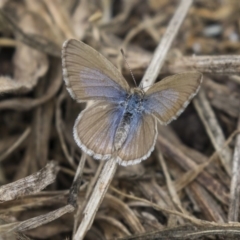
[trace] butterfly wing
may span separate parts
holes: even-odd
[[[117,104],[110,102],[99,101],[82,111],[76,120],[73,131],[74,133],[74,138],[78,145],[83,151],[92,156],[96,159],[102,160],[106,160],[110,158],[114,149],[114,138],[117,127],[123,115],[124,109]]]
[[[161,124],[166,125],[179,116],[187,106],[192,98],[196,95],[200,87],[202,79],[202,74],[198,72],[191,72],[187,73],[183,73],[164,78],[164,79],[150,87],[146,93],[144,102],[144,106],[145,112],[149,114],[153,114],[159,120]]]
[[[157,128],[156,119],[152,115],[144,114],[142,115],[135,116],[130,125],[130,130],[128,134],[127,138],[122,147],[118,152],[118,160],[119,164],[124,166],[136,164],[148,158],[152,151],[153,151],[157,136]]]
[[[129,90],[129,85],[121,74],[114,65],[98,52],[89,46],[80,41],[74,39],[70,39],[63,44],[62,53],[63,76],[67,89],[72,97],[78,101],[78,102],[82,102],[90,100],[105,100],[118,101],[125,98],[126,94]]]

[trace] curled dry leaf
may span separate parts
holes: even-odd
[[[8,76],[0,76],[0,93],[4,93],[9,92],[16,90],[17,90],[23,86],[17,81],[16,81],[10,77]]]
[[[18,89],[12,89],[13,91],[16,90],[28,91],[32,89],[37,83],[39,79],[44,76],[48,69],[49,64],[48,61],[47,56],[43,53],[27,46],[21,43],[19,43],[16,50],[13,61],[14,65],[14,78],[18,83]],[[22,17],[20,20],[19,26],[24,29],[25,32],[33,34],[39,34],[42,28],[37,25],[43,26],[39,24],[39,19],[30,14],[26,15],[22,15]]]

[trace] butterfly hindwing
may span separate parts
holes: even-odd
[[[91,106],[82,111],[75,122],[74,129],[74,138],[80,148],[88,154],[92,156],[96,159],[106,160],[110,158],[114,149],[114,141],[115,133],[123,114],[123,108],[116,104],[103,101],[100,101],[95,103]]]
[[[106,100],[115,101],[123,100],[129,90],[128,84],[117,68],[102,55],[98,52],[89,46],[80,41],[74,39],[70,39],[63,44],[62,53],[63,76],[67,89],[72,97],[78,101],[78,102],[82,102],[90,100]]]
[[[127,138],[122,147],[119,151],[118,154],[118,160],[119,164],[126,166],[127,165],[137,164],[143,160],[147,159],[152,151],[153,151],[156,140],[157,134],[157,127],[156,120],[153,116],[149,115],[136,115],[134,119],[132,121],[130,125],[130,130],[128,134]]]
[[[145,96],[144,107],[146,113],[152,114],[158,119],[161,124],[166,125],[179,116],[187,106],[192,98],[195,96],[199,89],[202,79],[202,74],[198,72],[190,72],[178,74],[164,78],[164,79],[150,87],[147,91]]]

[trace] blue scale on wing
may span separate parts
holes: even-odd
[[[107,97],[113,101],[118,102],[124,100],[126,97],[126,92],[124,92],[122,88],[117,83],[113,81],[108,77],[100,72],[99,70],[87,68],[84,68],[80,73],[81,83],[82,89],[78,91],[82,91],[83,88],[85,93],[89,97],[93,96],[98,97]]]

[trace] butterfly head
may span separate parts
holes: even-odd
[[[136,88],[131,88],[131,94],[139,96],[141,98],[143,98],[145,93],[146,92],[142,91],[144,90],[138,87],[134,87]]]

